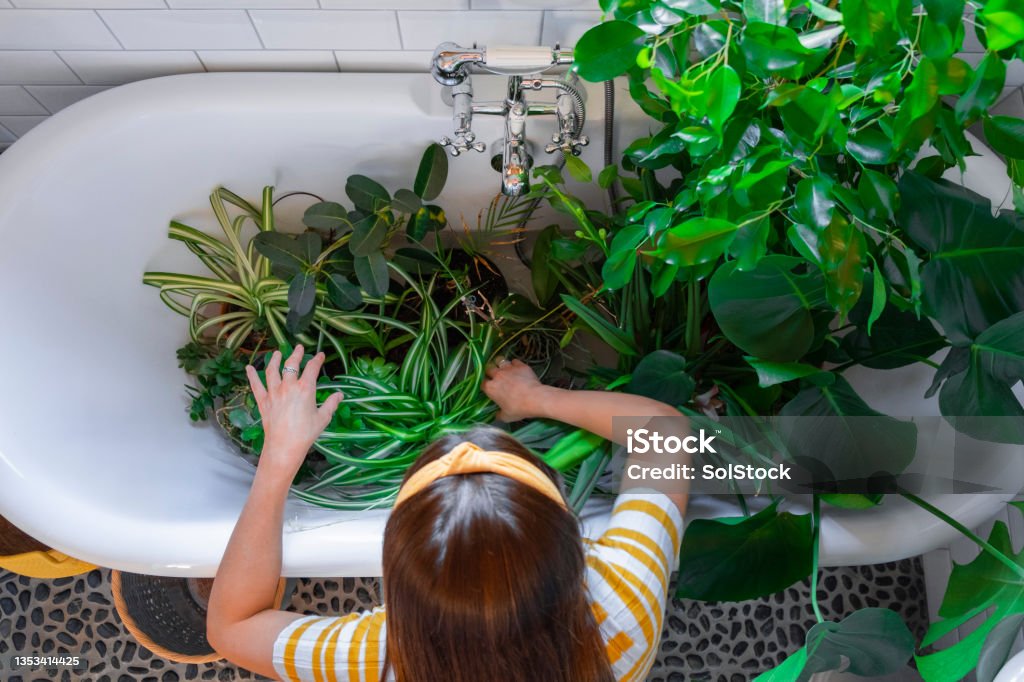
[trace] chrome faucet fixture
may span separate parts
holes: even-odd
[[[545,147],[545,152],[578,155],[590,141],[582,132],[585,121],[585,105],[582,91],[578,86],[578,77],[571,72],[563,78],[541,77],[543,73],[555,67],[573,63],[572,50],[564,50],[559,47],[504,47],[498,46],[465,48],[452,43],[443,43],[436,49],[432,62],[432,75],[444,87],[443,98],[453,109],[454,135],[441,138],[440,143],[450,150],[451,156],[458,156],[469,151],[485,152],[485,143],[477,141],[472,125],[473,115],[493,115],[505,117],[504,139],[497,142],[501,147],[501,152],[492,157],[492,164],[501,174],[501,190],[506,195],[517,196],[529,192],[529,175],[534,162],[526,134],[526,121],[529,116],[552,115],[557,119],[558,130]],[[474,102],[470,68],[509,76],[507,93],[504,101],[488,102]],[[524,94],[528,91],[540,91],[547,89],[556,90],[555,102],[528,102]]]

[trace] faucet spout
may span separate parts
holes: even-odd
[[[519,196],[529,191],[529,177],[532,161],[526,141],[525,128],[527,113],[527,107],[523,101],[518,100],[511,107],[506,118],[506,130],[502,162],[502,174],[501,189],[503,194],[510,196]]]

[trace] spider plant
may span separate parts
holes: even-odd
[[[243,230],[251,220],[260,234],[275,233],[272,187],[266,187],[262,194],[262,205],[259,209],[227,188],[217,188],[210,196],[211,206],[224,237],[220,239],[179,221],[170,221],[169,237],[184,244],[209,269],[211,276],[151,271],[144,274],[143,283],[160,288],[160,299],[174,311],[188,318],[190,339],[196,343],[209,343],[232,350],[238,350],[248,341],[254,341],[253,356],[267,341],[280,348],[292,343],[287,332],[290,300],[294,298],[293,287],[276,274],[272,261],[258,251],[256,238],[243,247]],[[337,346],[339,334],[356,337],[366,335],[371,328],[368,323],[332,306],[320,304],[312,315],[309,332],[295,335],[302,343],[315,344],[320,337]],[[340,237],[309,264],[310,268],[320,268],[330,264],[330,254],[349,240],[350,233]],[[329,299],[328,283],[319,283],[301,295],[323,300]],[[242,211],[233,217],[229,211],[232,206]]]
[[[344,392],[346,398],[314,446],[316,464],[310,467],[312,478],[292,488],[299,499],[333,509],[357,510],[389,505],[393,501],[404,473],[428,442],[446,433],[492,420],[496,407],[479,389],[497,337],[494,322],[474,315],[455,315],[471,290],[465,289],[443,306],[435,301],[436,288],[443,277],[419,278],[392,261],[387,267],[405,284],[404,294],[383,305],[381,313],[353,312],[350,317],[368,324],[368,345],[351,347],[340,343],[336,348],[345,373],[322,377],[318,383],[318,401],[339,390]],[[251,393],[244,389],[225,409],[248,449],[258,453],[262,438],[258,411]],[[400,365],[387,356],[389,351],[404,351]],[[401,319],[408,310],[417,310],[417,318],[407,321]]]

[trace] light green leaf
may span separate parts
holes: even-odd
[[[750,356],[744,356],[744,360],[757,372],[759,386],[764,388],[816,374],[822,371],[820,368],[797,362],[774,362],[766,361]]]
[[[592,27],[577,42],[575,48],[575,67],[581,78],[593,82],[609,80],[621,75],[635,64],[637,56],[643,47],[646,36],[643,30],[626,21],[610,21]]]
[[[657,249],[652,254],[670,264],[688,266],[709,262],[720,257],[735,236],[738,226],[731,222],[715,218],[697,217],[685,221],[664,232]]]
[[[565,155],[566,168],[572,178],[581,183],[590,183],[592,180],[592,174],[590,169],[584,161],[578,157],[572,154]]]

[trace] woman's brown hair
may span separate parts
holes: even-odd
[[[483,473],[443,477],[403,502],[388,519],[383,543],[383,591],[387,612],[386,671],[393,670],[398,682],[615,682],[584,583],[585,560],[578,519],[539,491],[500,474]],[[506,432],[480,426],[464,433],[445,436],[428,446],[405,477],[467,440],[486,450],[501,451],[523,457],[559,483],[559,475]]]

